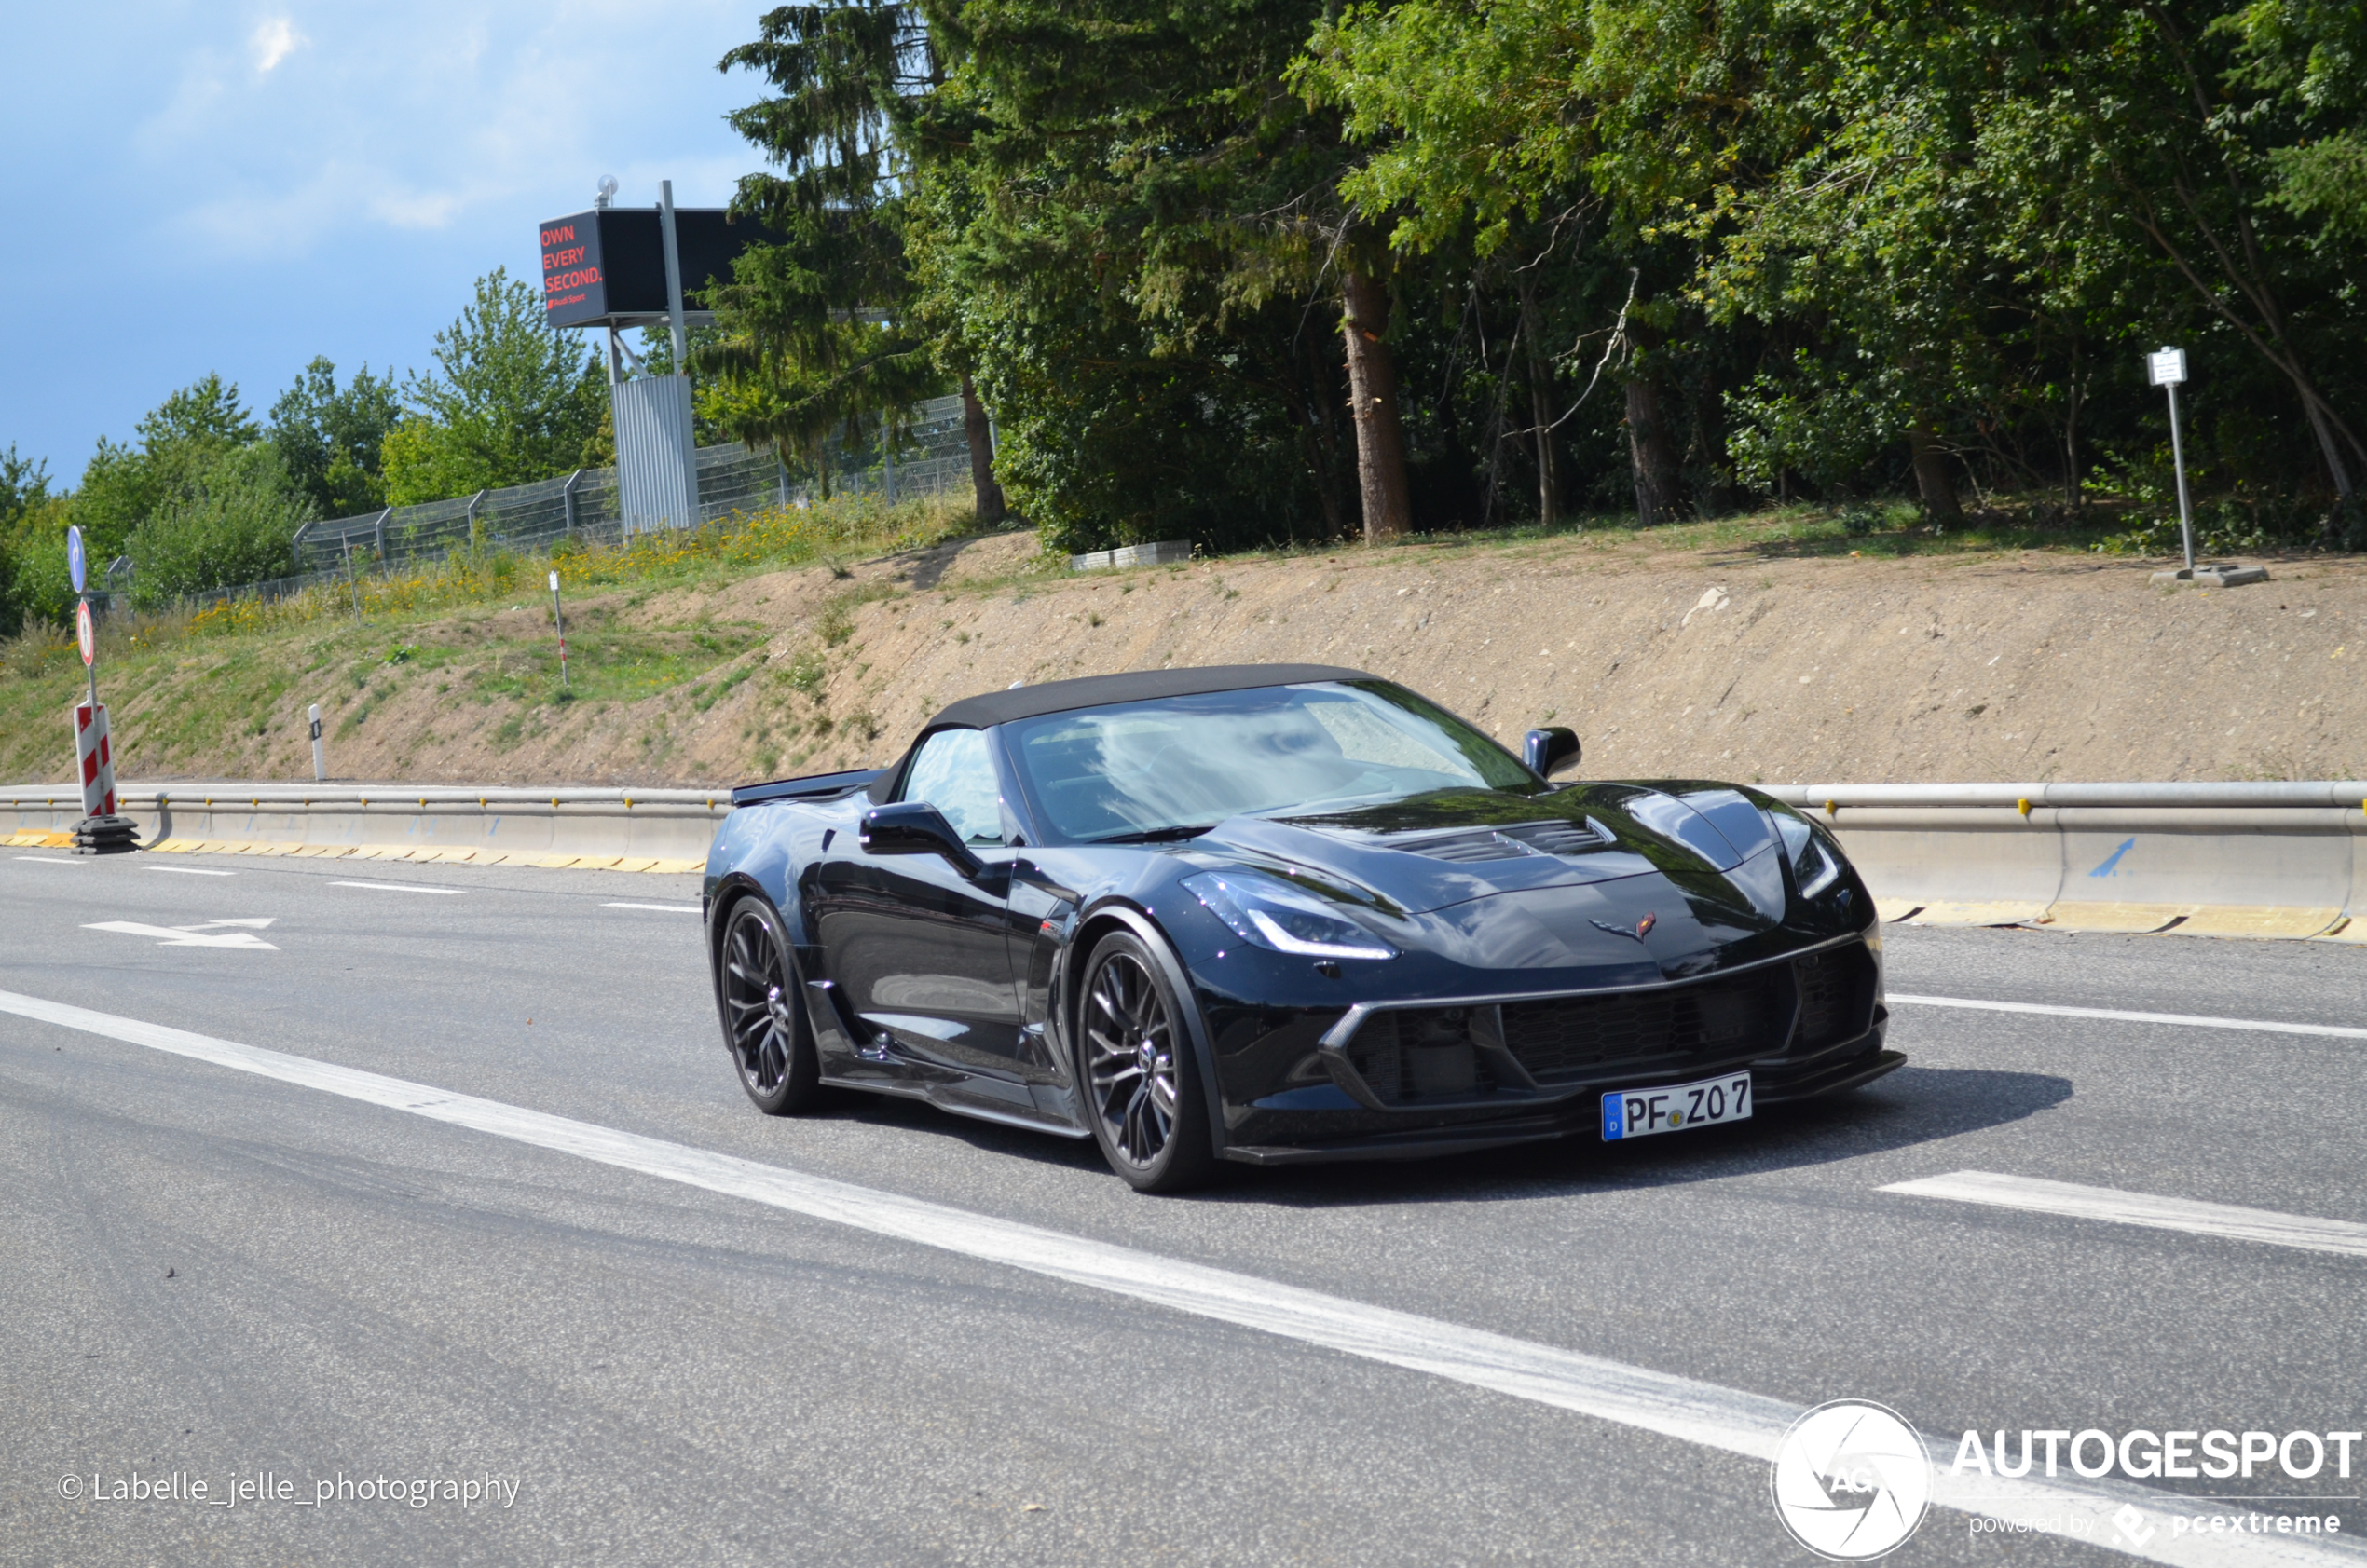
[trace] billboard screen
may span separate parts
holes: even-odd
[[[554,328],[634,324],[664,318],[667,306],[661,217],[657,208],[610,208],[548,221],[540,227],[546,317]],[[705,318],[696,294],[715,280],[730,280],[732,259],[751,243],[773,237],[752,220],[731,221],[724,209],[676,209],[677,236],[687,312]]]
[[[594,211],[544,223],[540,229],[546,315],[554,328],[589,324],[608,315],[607,288],[601,269],[600,234],[597,220],[605,214]]]

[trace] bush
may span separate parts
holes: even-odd
[[[259,442],[226,454],[201,475],[190,498],[168,504],[133,532],[128,549],[134,565],[134,601],[144,607],[212,588],[241,585],[292,575],[295,568],[293,541],[295,531],[314,516],[313,507],[295,489],[274,447]]]

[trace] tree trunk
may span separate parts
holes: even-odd
[[[996,525],[1005,519],[1006,506],[1005,496],[992,472],[993,447],[992,423],[978,398],[972,377],[965,372],[959,380],[965,413],[965,425],[973,484],[977,520],[983,525]]]
[[[1349,269],[1343,272],[1344,333],[1364,535],[1367,543],[1397,538],[1412,531],[1410,486],[1393,353],[1385,340],[1389,313],[1388,290],[1382,281],[1363,270]]]
[[[1934,438],[1930,422],[1918,415],[1910,423],[1907,435],[1921,499],[1927,514],[1936,522],[1950,523],[1962,521],[1962,513],[1946,457]]]
[[[1540,526],[1550,529],[1558,523],[1559,480],[1552,430],[1554,420],[1550,362],[1545,355],[1535,300],[1536,284],[1533,273],[1526,269],[1517,274],[1522,334],[1525,342],[1532,405],[1532,421],[1538,475]]]
[[[1679,513],[1679,462],[1666,427],[1659,386],[1649,375],[1632,375],[1625,384],[1626,416],[1639,526],[1649,527],[1676,519]]]

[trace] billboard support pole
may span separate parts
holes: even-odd
[[[690,515],[677,522],[677,527],[698,526],[703,519],[699,497],[694,424],[688,402],[689,375],[681,269],[671,184],[670,180],[661,182],[661,221],[674,372],[682,381],[684,409],[678,433]]]

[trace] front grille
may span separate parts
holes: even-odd
[[[1391,1106],[1486,1095],[1521,1086],[1505,1055],[1539,1087],[1708,1072],[1735,1062],[1812,1053],[1863,1036],[1871,1026],[1879,969],[1863,943],[1851,945],[1735,975],[1650,989],[1457,1007],[1393,1008],[1375,1011],[1342,1048],[1348,1063],[1379,1100]]]
[[[1873,958],[1861,942],[1800,959],[1794,965],[1801,1005],[1792,1049],[1797,1053],[1808,1053],[1863,1035],[1871,1026],[1877,972]]]
[[[1681,1072],[1724,1061],[1771,1055],[1781,1048],[1792,1012],[1787,976],[1778,968],[1663,989],[1508,1003],[1501,1008],[1504,1045],[1526,1070],[1543,1086],[1616,1072]]]

